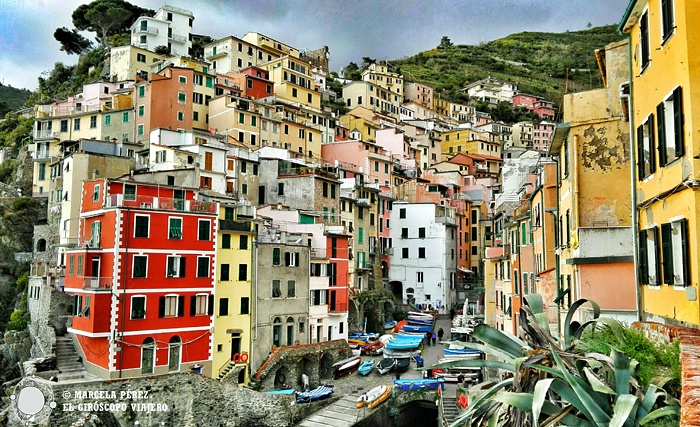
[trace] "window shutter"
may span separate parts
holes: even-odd
[[[681,87],[677,87],[674,91],[673,96],[673,103],[674,115],[673,119],[674,123],[675,153],[678,158],[684,154],[684,135],[683,130],[684,124],[684,120],[682,108],[682,92]]]
[[[214,295],[209,295],[208,298],[208,313],[209,315],[213,315],[214,313]]]
[[[673,284],[674,281],[673,276],[673,262],[672,239],[672,229],[670,223],[661,224],[661,243],[663,270],[663,283],[668,284]]]
[[[165,296],[161,296],[160,298],[159,296],[159,312],[158,317],[161,318],[165,317],[165,300],[166,300]]]
[[[648,266],[654,269],[655,277],[654,285],[661,285],[661,276],[659,247],[659,231],[658,227],[654,227],[651,231],[653,234],[653,246],[651,249],[653,252],[655,262],[653,266]]]
[[[649,268],[648,261],[647,238],[647,230],[640,230],[638,234],[639,238],[638,245],[639,243],[639,263],[638,261],[639,269],[639,284],[648,284],[649,280],[648,269]]]
[[[285,266],[290,266],[290,254],[289,252],[285,252]]]
[[[658,145],[657,145],[659,157],[659,166],[665,166],[667,162],[666,140],[665,119],[665,115],[664,102],[659,103],[656,108],[657,114],[657,137]]]
[[[294,266],[297,267],[299,266],[299,257],[300,259],[299,253],[295,253],[294,262]]]
[[[690,262],[688,254],[688,248],[687,219],[680,220],[680,227],[681,247],[682,255],[683,277],[683,285],[688,287],[691,283],[690,272]]]
[[[190,299],[191,303],[190,304],[190,316],[195,316],[196,314],[196,300],[197,298],[194,294]]]
[[[645,176],[644,169],[645,171],[644,164],[644,146],[643,141],[644,137],[643,124],[637,128],[637,156],[638,176],[638,180],[643,180]]]
[[[185,301],[184,296],[178,296],[178,309],[177,316],[180,317],[184,317],[185,305]]]
[[[186,265],[186,258],[183,256],[181,256],[179,260],[179,276],[180,278],[185,277]]]

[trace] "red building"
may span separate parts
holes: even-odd
[[[556,113],[553,103],[537,96],[520,93],[513,96],[512,105],[515,107],[522,107],[535,112],[540,117],[546,120],[554,120]]]
[[[103,378],[133,377],[194,369],[211,375],[214,277],[217,204],[195,201],[195,190],[118,180],[104,179],[84,182],[81,200],[80,239],[75,248],[67,250],[65,291],[73,296],[72,332],[75,336],[86,370]]]
[[[240,71],[242,78],[240,82],[242,91],[244,97],[248,97],[255,99],[268,97],[274,95],[274,83],[269,78],[269,71],[255,67],[248,67]]]
[[[347,234],[339,233],[333,233],[328,231],[326,234],[327,243],[326,248],[326,256],[329,260],[330,267],[329,276],[329,296],[328,301],[329,305],[328,310],[331,316],[339,315],[344,317],[346,323],[347,322],[348,304],[349,299],[348,286],[348,273],[349,263],[348,259],[349,237]],[[347,327],[346,329],[338,334],[343,338],[347,338]]]

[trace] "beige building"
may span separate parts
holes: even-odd
[[[164,57],[148,50],[144,48],[129,45],[125,46],[114,47],[110,49],[110,75],[113,82],[129,80],[134,80],[138,78],[147,80],[150,72],[151,64],[164,59]]]

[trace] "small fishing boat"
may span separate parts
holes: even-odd
[[[384,330],[387,332],[393,332],[394,328],[396,327],[397,323],[396,321],[388,321],[390,322],[385,322],[384,326]]]
[[[347,340],[349,345],[351,348],[356,349],[360,348],[366,345],[367,344],[364,340],[348,338],[350,339]]]
[[[386,389],[387,385],[380,385],[373,388],[367,392],[361,395],[357,400],[357,407],[360,408],[366,404],[368,404],[376,399],[384,393]]]
[[[386,386],[386,387],[383,393],[377,397],[367,403],[368,409],[372,409],[376,407],[390,397],[392,392],[392,386]]]
[[[396,325],[394,329],[394,331],[400,331],[402,330],[404,326],[408,324],[407,320],[400,320]]]
[[[358,369],[359,366],[362,360],[361,356],[357,355],[340,361],[332,365],[333,371],[333,377],[336,379],[349,374]]]
[[[401,359],[396,359],[396,365],[394,368],[396,372],[401,373],[407,372],[410,366],[410,358],[399,358]]]
[[[425,326],[429,326],[432,328],[434,322],[431,320],[420,318],[409,318],[408,321],[409,325],[404,326],[404,330],[407,326],[414,325]]]
[[[420,332],[399,332],[394,335],[395,338],[405,338],[414,339],[418,338],[422,339],[426,337],[426,333]]]
[[[456,359],[461,360],[468,360],[477,359],[481,358],[482,353],[480,351],[471,349],[451,349],[447,348],[449,349],[444,349],[444,354],[446,359],[450,359],[452,360]]]
[[[421,354],[421,352],[419,349],[409,350],[391,350],[384,348],[383,353],[385,358],[392,358],[396,359],[405,358],[412,358],[417,356]]]
[[[378,340],[376,340],[366,345],[361,348],[361,352],[362,354],[366,354],[375,355],[381,353],[383,350],[384,345],[382,341]]]
[[[417,312],[411,311],[407,313],[407,318],[423,318],[429,320],[434,320],[434,316],[432,314],[421,312]]]
[[[389,342],[384,346],[390,350],[411,350],[418,349],[422,344],[422,340],[413,340],[395,339]]]
[[[374,341],[379,338],[379,334],[377,333],[368,333],[356,331],[350,333],[349,336],[350,339],[359,340],[366,342],[366,343]]]
[[[391,358],[385,358],[383,359],[377,363],[376,368],[378,372],[382,375],[387,373],[391,371],[397,363],[397,359]]]
[[[409,390],[432,389],[439,389],[444,390],[444,383],[446,381],[442,378],[438,378],[434,379],[403,379],[395,380],[394,383],[395,387],[401,390],[409,391]]]
[[[432,330],[432,326],[422,325],[409,325],[411,324],[404,326],[403,331],[406,332],[410,332],[421,333],[423,334],[427,332],[431,332]]]
[[[304,392],[296,392],[296,403],[306,403],[323,399],[330,396],[333,392],[333,385],[322,385],[312,390]]]
[[[293,394],[295,393],[295,389],[281,389],[279,390],[275,390],[267,391],[266,394],[271,395],[288,395]]]
[[[375,360],[369,360],[364,362],[359,366],[358,371],[361,375],[365,376],[369,374],[373,369],[375,364]]]

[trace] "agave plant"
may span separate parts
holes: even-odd
[[[613,319],[599,318],[600,309],[594,302],[584,299],[576,301],[570,308],[565,320],[563,343],[551,335],[541,295],[532,294],[526,296],[520,311],[523,334],[522,339],[483,324],[476,327],[471,335],[483,343],[449,342],[482,351],[491,357],[485,360],[459,360],[438,364],[424,369],[457,367],[477,367],[496,368],[511,373],[511,377],[499,382],[474,399],[466,410],[462,412],[452,425],[490,426],[528,426],[541,427],[559,425],[589,427],[615,426],[620,427],[640,426],[664,416],[678,416],[680,409],[679,401],[662,389],[663,383],[651,384],[644,391],[633,374],[638,363],[613,347],[609,355],[577,352],[574,345],[587,327],[622,327]],[[593,320],[580,324],[572,320],[575,312],[587,302],[593,307]]]

